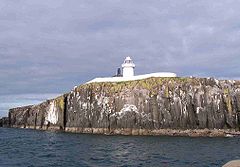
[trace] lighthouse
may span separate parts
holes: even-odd
[[[126,57],[122,65],[122,75],[121,73],[121,69],[119,68],[118,67],[117,71],[116,75],[115,75],[111,77],[96,78],[86,83],[101,82],[124,82],[129,81],[140,80],[150,78],[168,77],[169,78],[177,77],[178,76],[174,73],[170,72],[159,72],[147,74],[138,75],[134,76],[134,73],[135,65],[130,57]]]
[[[123,64],[122,65],[123,77],[130,77],[134,76],[134,71],[135,65],[130,57],[126,57],[126,59],[125,59]]]

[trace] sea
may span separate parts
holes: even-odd
[[[0,128],[0,167],[85,167],[96,167],[100,166],[105,167],[116,167],[120,166],[125,167],[131,166],[162,167],[215,167],[213,166],[219,167],[231,160],[240,159],[240,138],[220,138],[200,137],[196,138],[186,137],[149,136],[113,136],[69,133],[44,131],[26,129]]]

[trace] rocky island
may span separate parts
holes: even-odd
[[[51,100],[48,100],[38,105],[28,106],[10,109],[9,114],[9,126],[22,128],[63,130],[69,132],[104,134],[143,135],[170,135],[193,136],[223,136],[235,134],[239,134],[240,120],[240,81],[217,80],[212,78],[182,78],[178,77],[172,78],[155,78],[153,77],[141,80],[122,82],[105,82],[84,84],[76,87],[70,92]]]
[[[130,58],[126,58],[123,71],[123,77],[119,75],[115,78],[98,78],[76,87],[70,92],[51,100],[48,100],[40,104],[10,109],[8,118],[5,118],[0,125],[8,124],[9,127],[38,129],[45,130],[59,130],[69,132],[103,134],[142,135],[160,135],[183,136],[228,136],[239,135],[240,121],[240,81],[228,80],[217,80],[213,78],[178,77],[173,73],[157,73],[132,77],[134,65]],[[132,78],[127,80],[125,75]]]

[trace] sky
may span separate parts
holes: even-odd
[[[181,76],[212,77],[228,79],[240,79],[240,46],[240,0],[200,0],[196,1],[188,0],[98,0],[91,1],[87,0],[43,0],[39,1],[27,0],[0,0],[0,117],[6,115],[8,108],[40,102],[45,99],[70,91],[75,85],[79,85],[96,77],[112,76],[121,65],[126,56],[131,56],[136,65],[135,74],[141,74],[155,72],[174,72]]]

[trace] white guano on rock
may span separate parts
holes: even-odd
[[[53,102],[50,102],[50,105],[47,111],[47,116],[45,122],[45,124],[52,123],[52,124],[56,124],[58,120],[58,113],[55,105],[55,101],[51,101]]]

